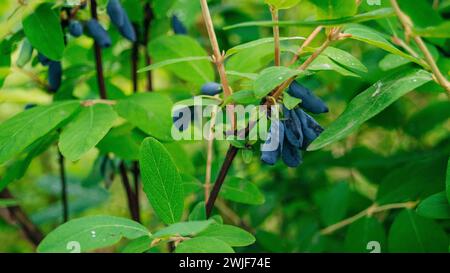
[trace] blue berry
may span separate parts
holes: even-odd
[[[188,34],[188,32],[186,28],[182,22],[179,19],[176,15],[173,15],[172,18],[172,28],[175,34],[184,35]]]
[[[107,7],[107,13],[109,16],[113,24],[119,28],[124,25],[124,10],[121,5],[119,0],[109,0]]]
[[[299,166],[302,162],[302,158],[301,153],[298,148],[290,143],[289,141],[285,140],[283,145],[282,154],[282,159],[285,164],[289,167],[294,168]]]
[[[321,134],[324,130],[313,118],[302,110],[298,108],[296,112],[301,122],[302,126],[302,130],[304,137],[301,149],[306,150],[309,145]]]
[[[212,82],[204,84],[201,88],[201,94],[204,95],[214,96],[221,93],[223,91],[222,86],[221,84],[213,82]]]
[[[107,32],[100,24],[97,20],[93,19],[92,19],[87,22],[87,25],[86,25],[88,29],[90,34],[99,45],[100,47],[105,48],[111,46],[111,40]]]
[[[53,61],[49,62],[48,77],[49,90],[53,92],[56,92],[59,88],[61,84],[62,76],[62,67],[61,62]]]
[[[263,162],[269,165],[274,165],[277,161],[279,157],[282,152],[284,139],[285,128],[283,123],[277,120],[273,120],[271,124],[271,128],[270,128],[268,137],[264,145],[263,144],[261,159]]]
[[[51,60],[41,53],[38,53],[37,57],[39,62],[43,65],[46,66],[48,66],[51,61]]]
[[[294,81],[290,86],[288,90],[289,95],[293,96],[302,100],[302,102],[300,105],[308,111],[315,114],[327,113],[329,110],[325,103],[319,98],[313,94],[310,90],[305,87]]]
[[[303,142],[303,134],[300,120],[299,119],[295,112],[284,107],[283,108],[285,121],[284,122],[286,129],[285,131],[286,139],[290,144],[298,148],[300,148]]]
[[[83,33],[83,27],[81,23],[79,21],[75,20],[71,20],[69,24],[69,32],[72,36],[76,37],[80,37]]]

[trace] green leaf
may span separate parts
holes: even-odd
[[[266,3],[272,6],[277,9],[288,9],[293,7],[297,5],[301,0],[265,0],[265,4]]]
[[[174,236],[192,237],[198,234],[208,228],[208,227],[215,222],[212,220],[206,220],[202,221],[198,221],[182,222],[173,224],[157,232],[153,236],[153,238],[166,238]]]
[[[228,200],[240,203],[254,205],[262,205],[265,201],[265,197],[256,186],[252,183],[241,178],[236,177],[232,177],[225,182],[220,193],[222,197]]]
[[[404,210],[396,217],[391,227],[388,238],[389,252],[411,253],[426,252],[430,253],[443,252],[448,252],[448,237],[441,227],[433,221],[417,215],[414,211],[408,210]]]
[[[376,241],[381,247],[381,252],[385,248],[386,236],[384,229],[382,225],[376,218],[370,217],[365,217],[361,219],[350,225],[346,235],[345,244],[345,249],[347,252],[358,253],[367,253],[371,249],[367,249],[369,242]]]
[[[0,124],[0,164],[5,162],[21,152],[21,151],[34,142],[56,128],[71,116],[80,108],[80,103],[76,101],[67,101],[63,102],[59,102],[46,106],[39,106],[23,112]]]
[[[386,204],[399,202],[412,201],[423,198],[443,190],[442,182],[442,178],[445,174],[446,163],[441,157],[435,158],[429,158],[425,157],[425,159],[408,162],[405,163],[401,166],[390,171],[381,182],[378,190],[376,199],[378,204]],[[408,177],[408,179],[403,178]]]
[[[450,101],[438,101],[436,102],[431,102],[423,109],[417,112],[412,115],[404,126],[405,132],[417,138],[425,136],[436,128],[441,127],[446,121],[450,119]]]
[[[177,253],[234,253],[234,250],[227,244],[221,240],[215,238],[209,237],[200,236],[195,238],[189,239],[185,241],[178,245],[175,251]]]
[[[145,227],[138,223],[128,219],[110,216],[91,216],[72,220],[60,226],[47,235],[39,245],[37,251],[41,253],[68,253],[72,251],[70,244],[79,244],[81,252],[87,252],[101,248],[111,246],[117,243],[124,237],[130,239],[135,239],[144,236],[150,236],[151,235]]]
[[[384,71],[386,71],[394,69],[404,65],[410,63],[410,60],[406,59],[403,57],[393,54],[387,54],[379,63],[379,67]]]
[[[344,182],[340,182],[335,185],[322,194],[324,195],[317,194],[318,201],[320,213],[320,216],[324,224],[328,226],[336,223],[343,219],[346,215],[348,208],[349,204],[350,192],[348,184]]]
[[[204,201],[200,201],[202,202],[197,203],[193,209],[192,210],[189,216],[189,221],[196,221],[205,220],[207,219],[206,212],[205,202]]]
[[[115,109],[119,115],[146,133],[162,141],[170,141],[171,137],[172,119],[171,115],[172,103],[169,98],[163,95],[155,93],[150,93],[139,93],[125,99],[119,100],[115,106]]]
[[[83,155],[93,148],[99,143],[112,127],[117,116],[110,105],[100,104],[96,104],[89,107],[85,107],[81,110],[70,124],[65,128],[63,130],[60,137],[59,146],[61,153],[70,160],[75,161],[79,160]]]
[[[142,253],[146,252],[151,248],[152,238],[148,236],[143,236],[129,242],[122,250],[121,248],[121,253]]]
[[[356,77],[360,76],[352,72],[337,64],[328,57],[324,55],[320,55],[309,65],[307,70],[312,71],[334,71],[344,76]]]
[[[348,69],[359,72],[367,73],[368,71],[365,65],[361,63],[358,59],[349,53],[343,50],[333,47],[329,47],[322,53],[337,63],[347,68]]]
[[[263,38],[239,45],[232,48],[227,51],[225,56],[226,58],[243,51],[244,50],[253,48],[262,45],[267,44],[274,43],[274,39],[275,38],[272,37],[268,38]],[[305,38],[303,37],[280,37],[280,41],[289,41],[293,40],[296,41],[301,40],[305,40]]]
[[[257,21],[241,23],[228,26],[224,27],[224,30],[229,30],[237,28],[256,26],[265,27],[271,27],[275,25],[279,25],[280,27],[301,26],[337,26],[350,23],[359,23],[374,20],[392,17],[396,15],[391,8],[384,8],[375,10],[365,13],[333,19],[325,20],[318,20],[296,21],[280,21],[276,23],[272,21]]]
[[[379,81],[371,87],[354,98],[349,104],[347,108],[341,116],[336,120],[314,141],[308,149],[309,151],[317,150],[346,137],[358,129],[363,123],[381,112],[404,95],[428,82],[432,80],[431,74],[423,70],[412,69],[391,75],[386,78]]]
[[[436,38],[450,38],[450,22],[447,21],[440,24],[436,26],[432,26],[423,28],[414,28],[413,31],[415,34],[423,37]]]
[[[248,104],[256,104],[261,100],[257,98],[256,99],[254,92],[251,90],[242,90],[232,94],[229,98],[230,98],[230,102],[234,102],[234,103],[247,105]]]
[[[106,136],[101,140],[97,146],[102,154],[113,153],[118,157],[125,160],[139,160],[139,155],[140,145],[146,136],[143,132],[137,129],[130,123],[126,123],[118,127],[112,128]]]
[[[286,108],[290,110],[294,109],[297,105],[301,103],[302,100],[298,98],[292,96],[287,93],[286,92],[283,96],[283,103]]]
[[[429,218],[438,219],[450,219],[450,205],[447,199],[446,192],[442,192],[433,195],[427,198],[420,203],[416,211],[418,215]]]
[[[240,228],[234,226],[228,225],[213,224],[203,231],[198,234],[198,236],[212,237],[220,240],[233,247],[242,247],[250,245],[255,242],[255,237],[248,232]]]
[[[22,21],[23,27],[26,36],[34,48],[47,57],[53,60],[59,60],[63,58],[64,42],[63,33],[59,19],[51,8],[51,5],[47,4],[42,4],[31,14]]]
[[[422,63],[420,60],[401,51],[394,46],[388,41],[383,37],[383,35],[375,30],[363,25],[352,24],[345,27],[344,33],[351,34],[350,38],[356,40],[364,42],[382,49],[386,51],[404,58],[421,65]]]
[[[0,192],[11,183],[22,178],[30,165],[33,159],[41,154],[45,151],[57,140],[58,136],[56,132],[53,132],[42,137],[26,148],[17,159],[7,166],[5,171],[3,175],[0,179]]]
[[[201,47],[197,41],[192,38],[185,35],[176,35],[174,36],[163,36],[151,42],[148,49],[155,63],[157,63],[173,59],[177,59],[189,57],[209,57],[205,50]],[[175,74],[180,78],[189,82],[201,85],[206,82],[210,82],[214,80],[214,71],[211,62],[207,60],[192,62],[187,62],[177,63],[166,66],[166,68]]]
[[[172,224],[178,222],[181,218],[183,211],[183,204],[184,198],[182,182],[180,175],[174,162],[170,155],[164,146],[154,138],[149,137],[142,142],[140,153],[140,165],[144,190],[155,212],[165,224]]]
[[[253,86],[254,92],[256,97],[260,99],[264,97],[270,93],[274,89],[290,78],[297,76],[303,72],[299,70],[295,70],[286,67],[279,66],[275,67],[270,67],[263,70],[258,76],[254,82]]]
[[[164,67],[170,65],[187,62],[200,61],[208,60],[211,61],[211,58],[207,56],[201,56],[199,57],[185,57],[181,58],[171,59],[156,63],[153,64],[145,67],[138,70],[138,73],[140,73],[153,70]]]
[[[331,19],[354,15],[357,11],[357,6],[356,1],[348,0],[316,0],[312,2],[318,9],[319,18]]]

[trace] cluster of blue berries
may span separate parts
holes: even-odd
[[[268,145],[276,145],[274,149],[262,151],[261,159],[265,164],[274,165],[280,157],[287,166],[294,168],[298,166],[302,163],[302,155],[301,150],[305,151],[310,144],[325,130],[317,123],[313,117],[306,113],[303,109],[314,114],[319,114],[329,112],[328,108],[322,100],[316,96],[307,88],[294,81],[290,86],[288,90],[288,94],[302,100],[300,106],[290,110],[283,106],[283,119],[279,120],[275,120],[272,122],[268,137],[265,144]]]

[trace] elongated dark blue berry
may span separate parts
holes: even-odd
[[[128,16],[124,10],[124,16],[123,14],[124,20],[123,26],[119,27],[119,30],[123,37],[124,37],[130,41],[133,42],[137,41],[135,40],[137,39],[135,30],[131,21],[130,21]]]
[[[56,92],[59,88],[61,84],[62,76],[62,67],[61,62],[53,61],[49,62],[48,77],[49,90],[53,92]]]
[[[283,142],[282,156],[281,156],[284,163],[289,167],[294,168],[299,166],[302,162],[302,157],[301,153],[298,148],[285,139],[284,144]]]
[[[100,47],[105,48],[111,46],[111,40],[107,32],[100,24],[97,20],[93,19],[92,19],[88,21],[86,25],[90,34],[99,45]]]
[[[46,57],[46,56],[41,53],[38,53],[38,57],[37,55],[38,60],[42,65],[47,66],[48,66],[51,60]]]
[[[182,22],[179,19],[176,15],[173,15],[172,18],[172,28],[175,34],[184,35],[188,34],[188,32],[186,28]]]
[[[285,107],[283,107],[284,117],[285,130],[286,140],[290,142],[290,144],[298,148],[300,148],[303,142],[303,135],[301,126],[301,122],[296,114],[293,110],[289,110]]]
[[[83,27],[81,23],[79,21],[75,20],[71,20],[69,24],[69,32],[72,36],[76,37],[80,37],[83,33]]]
[[[325,103],[319,98],[313,94],[310,90],[295,81],[289,86],[288,93],[292,96],[293,96],[302,100],[301,104],[300,105],[308,111],[309,111],[315,114],[325,113],[329,111],[329,110]]]
[[[107,9],[107,13],[110,18],[112,23],[117,27],[120,28],[124,23],[124,14],[125,12],[119,0],[109,0],[108,2]]]
[[[212,82],[204,84],[201,88],[201,94],[205,95],[214,96],[221,93],[223,91],[222,86],[221,84],[213,82]]]
[[[284,137],[285,129],[283,123],[277,120],[271,122],[271,126],[267,140],[261,148],[262,153],[261,157],[261,161],[269,165],[274,165],[277,161],[281,153],[282,153]]]
[[[309,145],[325,130],[310,116],[301,109],[297,108],[296,112],[300,120],[301,121],[304,138],[301,149],[306,150]]]

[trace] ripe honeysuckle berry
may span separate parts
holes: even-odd
[[[179,19],[176,15],[173,15],[171,20],[172,28],[175,34],[184,35],[188,34],[188,32],[186,28],[182,22]]]
[[[312,117],[299,108],[298,107],[295,111],[297,114],[301,122],[302,126],[302,130],[304,138],[303,141],[301,148],[302,150],[306,150],[309,145],[321,134],[324,130]]]
[[[22,67],[26,65],[31,59],[33,51],[33,48],[31,44],[27,38],[25,38],[22,43],[20,50],[19,55],[17,59],[16,64],[18,67]]]
[[[124,23],[124,14],[125,12],[119,0],[109,0],[108,2],[107,9],[107,13],[110,18],[112,23],[117,27],[120,28]]]
[[[72,36],[76,37],[80,37],[83,33],[83,27],[81,23],[79,21],[75,20],[71,20],[69,24],[69,32]]]
[[[51,60],[41,53],[38,53],[37,58],[39,62],[40,63],[45,66],[48,66],[51,61]]]
[[[204,95],[214,96],[221,93],[223,90],[222,85],[218,83],[214,82],[204,84],[201,88],[201,94]]]
[[[284,117],[285,132],[286,140],[284,141],[287,141],[298,149],[300,148],[303,142],[303,135],[301,123],[298,117],[295,112],[296,111],[290,110],[289,110],[285,107],[283,107]]]
[[[123,37],[124,37],[130,41],[133,42],[135,42],[137,38],[136,35],[136,33],[131,21],[130,21],[128,16],[125,11],[124,14],[124,21],[123,25],[119,28],[119,30]]]
[[[49,90],[53,92],[56,92],[59,88],[61,84],[62,76],[62,67],[61,62],[53,61],[49,62],[48,77]]]
[[[107,7],[107,12],[112,22],[119,31],[121,35],[132,42],[135,42],[137,38],[135,30],[132,23],[129,18],[127,12],[123,8],[119,0],[109,0]]]
[[[93,19],[92,19],[88,21],[86,25],[89,32],[89,33],[99,45],[100,47],[105,48],[106,48],[112,45],[111,40],[106,30],[100,24],[97,20]]]
[[[299,105],[302,107],[306,110],[312,113],[316,114],[327,113],[329,110],[325,103],[319,98],[313,94],[313,92],[301,85],[295,81],[293,81],[288,90],[288,94],[292,96],[302,100],[301,104]]]
[[[285,139],[283,143],[282,156],[281,156],[284,163],[289,167],[294,168],[299,166],[302,162],[302,156],[300,150],[299,152],[299,148],[293,145],[286,139]]]
[[[262,150],[261,161],[269,165],[275,165],[282,152],[284,139],[285,129],[284,124],[277,120],[272,121],[267,140],[263,146]]]

